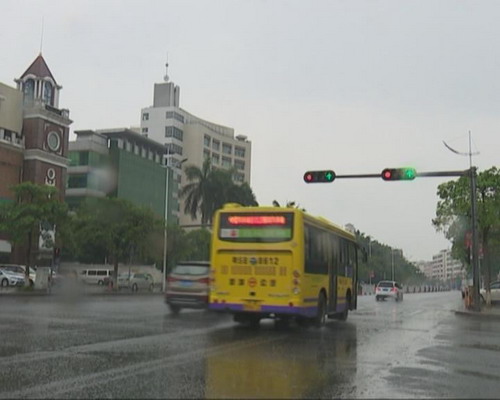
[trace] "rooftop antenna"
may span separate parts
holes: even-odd
[[[469,160],[470,168],[472,168],[472,156],[474,155],[478,155],[481,153],[477,152],[472,152],[472,144],[471,133],[469,130],[469,151],[466,153],[457,151],[451,147],[443,140],[443,144],[451,151],[456,154],[465,156],[469,156]]]
[[[164,81],[167,82],[169,81],[168,70],[168,65],[169,67],[168,60],[168,52],[167,54],[167,61],[165,65],[166,69],[166,72],[164,77]]]
[[[40,47],[40,55],[42,52],[43,41],[44,25],[44,17],[42,16],[41,32]]]

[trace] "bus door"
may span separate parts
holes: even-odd
[[[337,275],[335,269],[333,265],[329,265],[329,292],[328,305],[328,309],[331,313],[336,311],[337,301]]]

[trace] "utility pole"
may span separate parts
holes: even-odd
[[[473,307],[474,311],[481,311],[480,296],[480,282],[478,249],[477,219],[476,183],[476,167],[472,167],[470,168],[471,202],[471,214],[472,236],[472,258],[473,280]]]

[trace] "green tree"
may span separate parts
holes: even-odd
[[[211,233],[206,229],[197,229],[187,233],[186,237],[189,248],[188,259],[196,261],[205,261],[210,259],[210,255]]]
[[[436,210],[436,217],[432,222],[436,229],[445,233],[446,237],[453,242],[452,252],[455,256],[464,260],[470,268],[469,258],[465,245],[465,235],[471,231],[471,216],[470,185],[469,178],[464,176],[456,180],[447,182],[438,186],[438,193],[439,199]],[[477,179],[477,189],[476,193],[479,242],[483,252],[484,278],[489,302],[489,284],[491,280],[493,257],[497,251],[500,222],[500,172],[495,166],[478,174]]]
[[[394,259],[395,280],[404,284],[414,285],[423,283],[426,279],[415,265],[406,259],[400,251],[389,246],[381,243],[369,236],[358,232],[357,235],[357,240],[360,246],[363,248],[367,255],[366,260],[361,259],[359,263],[359,279],[365,281],[369,281],[372,270],[375,276],[372,280],[372,284],[384,279],[390,279],[392,272],[392,263]]]
[[[247,184],[238,185],[234,183],[233,178],[234,170],[224,170],[211,167],[210,159],[206,158],[201,169],[199,167],[192,165],[186,167],[185,171],[188,183],[181,188],[180,196],[186,198],[184,212],[190,215],[194,220],[198,217],[198,211],[201,215],[201,225],[211,224],[214,212],[226,203],[235,202],[245,205],[258,205],[254,195],[249,185]]]
[[[68,219],[68,209],[66,204],[59,201],[56,188],[48,185],[40,185],[29,182],[24,182],[13,187],[15,198],[14,202],[5,203],[0,206],[0,231],[7,233],[9,240],[16,245],[23,246],[26,250],[26,283],[29,283],[29,267],[33,266],[35,248],[38,248],[38,241],[40,233],[40,227],[43,225],[55,226],[56,242],[59,241],[60,232],[64,232],[65,226]]]
[[[104,198],[85,203],[79,208],[73,225],[75,230],[74,240],[79,258],[85,260],[85,253],[90,252],[105,256],[114,264],[114,278],[116,283],[119,262],[128,263],[135,257],[144,258],[148,251],[148,239],[153,232],[160,229],[163,225],[163,221],[157,219],[153,212],[148,208],[140,207],[134,205],[128,201],[116,198]]]

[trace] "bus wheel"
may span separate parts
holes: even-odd
[[[326,322],[326,299],[324,294],[320,293],[318,301],[317,314],[315,318],[314,319],[314,325],[319,328],[320,327],[324,326]]]
[[[346,306],[343,312],[339,314],[339,320],[343,321],[347,320],[348,316],[348,314],[350,306],[350,297],[348,294],[348,297],[346,299]]]

